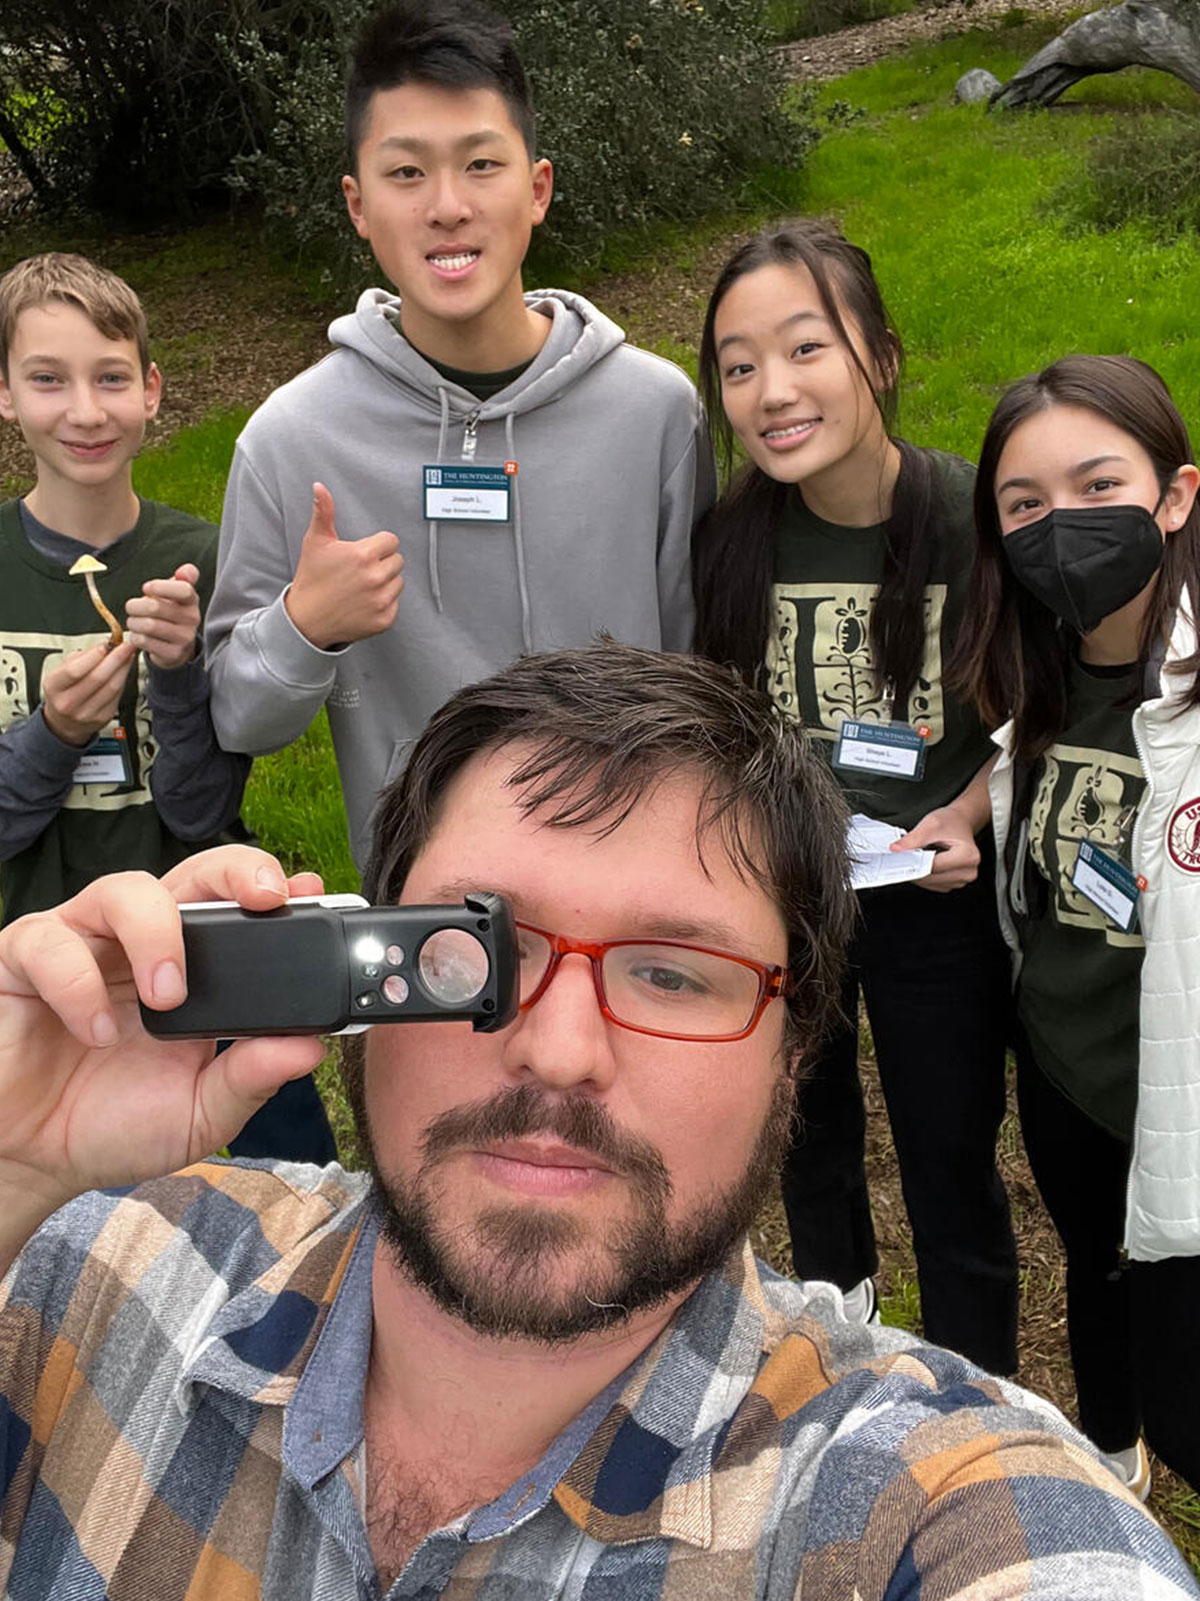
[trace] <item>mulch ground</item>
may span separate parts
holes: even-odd
[[[814,82],[825,81],[898,52],[915,43],[930,43],[991,25],[1020,11],[1022,20],[1061,15],[1077,7],[1077,0],[947,0],[947,3],[845,28],[830,34],[799,40],[780,48],[793,77]]]
[[[203,334],[204,360],[175,364],[167,371],[165,399],[154,436],[160,442],[214,408],[259,404],[276,386],[326,351],[325,325],[337,307],[317,306],[300,290],[232,264],[163,285],[131,268],[129,274],[142,294],[154,338],[167,341],[189,333]],[[1011,1106],[1000,1140],[1000,1165],[1012,1204],[1022,1266],[1020,1380],[1074,1416],[1074,1396],[1064,1323],[1063,1262],[1057,1238],[1035,1191]],[[731,233],[680,261],[663,260],[643,271],[611,275],[587,287],[591,296],[639,342],[671,341],[694,346],[707,295],[723,261],[742,237]],[[968,7],[956,4],[883,21],[787,47],[796,75],[829,77],[921,39],[976,26],[985,18],[1008,9],[1007,0],[978,0]],[[903,1294],[911,1305],[915,1263],[882,1096],[870,1059],[863,1064],[869,1112],[868,1170],[882,1262],[879,1287],[884,1296]],[[787,1232],[781,1204],[767,1207],[756,1229],[756,1249],[782,1271],[789,1271]],[[0,426],[0,482],[29,479],[30,458],[11,427]],[[0,151],[0,221],[11,206],[23,212],[21,180]],[[1161,1517],[1184,1487],[1163,1469],[1156,1469],[1152,1507]],[[162,238],[122,239],[119,254],[125,263],[143,253],[148,262],[162,250]],[[1056,0],[1024,0],[1025,11],[1060,9]],[[1164,1519],[1178,1538],[1181,1526],[1169,1514]]]

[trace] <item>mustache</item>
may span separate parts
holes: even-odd
[[[550,1099],[536,1087],[525,1085],[506,1090],[486,1100],[454,1108],[438,1116],[425,1131],[421,1144],[424,1169],[460,1147],[538,1135],[550,1135],[599,1159],[606,1166],[631,1179],[643,1192],[665,1199],[671,1194],[671,1179],[660,1153],[648,1140],[622,1131],[604,1106],[592,1099],[580,1097]]]

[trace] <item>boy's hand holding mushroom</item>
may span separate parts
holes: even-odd
[[[131,599],[126,606],[126,627],[128,640],[144,652],[153,666],[168,670],[184,666],[197,655],[197,636],[201,621],[201,610],[196,588],[200,573],[195,565],[187,563],[179,567],[170,578],[150,580],[144,584],[142,596]]]

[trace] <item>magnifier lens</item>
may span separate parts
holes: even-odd
[[[473,935],[461,929],[442,929],[431,935],[422,946],[416,963],[422,985],[435,1000],[447,1006],[462,1005],[474,999],[485,987],[489,974],[489,962],[486,949]]]

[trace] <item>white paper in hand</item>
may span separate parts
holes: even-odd
[[[906,830],[856,813],[850,820],[847,837],[847,845],[851,860],[851,883],[855,891],[924,878],[932,872],[934,851],[916,849],[892,853],[890,849],[891,844],[902,837]]]

